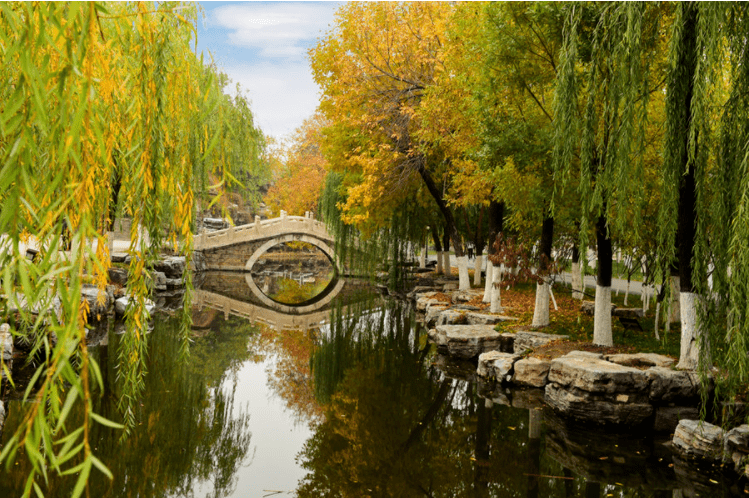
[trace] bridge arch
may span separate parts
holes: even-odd
[[[337,265],[334,251],[326,242],[316,237],[304,234],[290,233],[271,238],[257,248],[249,259],[245,265],[245,270],[249,272],[257,261],[271,248],[279,244],[298,241],[308,243],[317,247],[326,255],[337,272],[339,270]]]

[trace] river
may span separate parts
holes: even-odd
[[[115,475],[112,482],[99,472],[90,477],[90,497],[504,497],[633,497],[744,496],[743,484],[716,468],[698,468],[675,457],[657,436],[627,432],[619,433],[569,425],[544,408],[542,390],[509,391],[477,382],[473,365],[455,363],[435,353],[409,304],[360,287],[328,306],[328,317],[312,330],[282,330],[207,306],[194,310],[189,359],[179,360],[179,320],[166,314],[157,315],[149,341],[148,371],[145,388],[136,408],[137,424],[126,439],[119,430],[98,426],[92,432],[94,451]],[[118,386],[115,367],[119,336],[112,326],[101,344],[91,348],[104,376],[105,390],[94,402],[94,411],[118,420]],[[30,466],[21,453],[0,474],[0,497],[20,497]],[[20,424],[27,407],[21,401],[24,384],[20,379],[15,392],[4,387],[8,415],[2,441]],[[44,491],[48,497],[69,497],[75,479],[52,476]],[[14,371],[21,380],[25,372],[18,364]],[[81,421],[79,412],[71,423]]]

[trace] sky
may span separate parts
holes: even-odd
[[[313,114],[319,102],[319,90],[313,80],[306,52],[332,27],[335,9],[341,4],[334,2],[199,2],[205,12],[205,17],[198,20],[198,49],[207,56],[210,51],[219,69],[231,78],[232,84],[239,83],[249,97],[256,122],[265,135],[280,138],[293,132],[305,119]]]

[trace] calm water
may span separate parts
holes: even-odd
[[[91,478],[90,496],[97,497],[546,497],[628,497],[745,496],[742,484],[711,469],[698,470],[680,461],[657,439],[644,434],[613,435],[587,428],[570,428],[543,408],[541,391],[506,391],[477,383],[472,373],[476,366],[454,363],[434,354],[407,305],[356,289],[332,307],[322,325],[309,330],[278,330],[207,306],[195,311],[190,360],[185,363],[177,361],[179,323],[175,319],[160,315],[149,338],[149,372],[137,415],[139,422],[128,439],[120,441],[120,432],[100,427],[94,431],[95,450],[116,477],[112,483],[99,473]],[[93,348],[105,377],[106,389],[94,410],[117,420],[115,359],[119,335],[110,330],[108,344]],[[19,497],[29,467],[24,458],[20,458],[0,474],[0,497]],[[14,393],[6,393],[8,415],[3,440],[16,428],[26,408]],[[67,497],[74,482],[56,477],[47,487],[47,496]]]

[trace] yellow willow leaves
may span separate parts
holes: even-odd
[[[87,469],[96,463],[88,445],[89,420],[99,420],[92,410],[88,376],[100,377],[94,360],[88,357],[83,339],[89,304],[80,297],[83,282],[93,282],[101,289],[105,288],[110,260],[106,237],[113,214],[132,217],[129,278],[127,292],[131,298],[126,315],[129,331],[121,338],[121,354],[127,364],[118,370],[118,392],[122,395],[126,423],[135,423],[128,403],[136,401],[144,374],[145,332],[150,317],[145,305],[152,283],[148,270],[162,241],[169,241],[181,252],[189,256],[194,202],[193,173],[210,166],[225,177],[228,168],[238,168],[231,155],[203,157],[221,121],[212,114],[223,91],[211,69],[203,66],[191,49],[197,15],[195,7],[181,8],[179,18],[172,10],[180,4],[30,3],[0,2],[0,180],[0,269],[4,296],[15,296],[43,309],[56,299],[62,306],[59,315],[34,314],[21,309],[17,333],[28,334],[48,362],[41,365],[34,406],[62,407],[62,386],[77,394],[84,416],[84,431],[72,432],[54,429],[66,428],[64,411],[32,411],[18,432],[7,437],[0,458],[13,460],[19,447],[25,446],[33,469],[28,481],[27,496],[34,488],[39,473],[46,476],[48,469],[66,470],[67,450],[53,443],[66,436],[84,449],[77,461]],[[26,259],[24,243],[34,243],[40,252],[33,262]],[[84,491],[87,472],[80,472],[73,496],[78,496]],[[57,347],[45,339],[49,334],[57,335]],[[243,119],[253,119],[247,108]],[[184,304],[189,313],[189,295]]]

